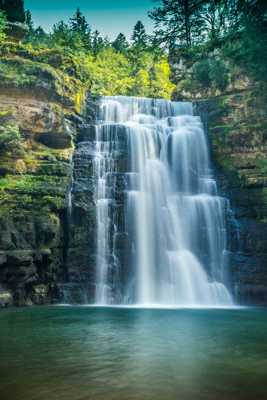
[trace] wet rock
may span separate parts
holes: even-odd
[[[0,286],[0,308],[5,308],[13,305],[13,297],[11,292],[7,290]]]

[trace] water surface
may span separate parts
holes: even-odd
[[[267,391],[267,311],[259,309],[205,310],[160,310],[72,307],[37,307],[35,308],[4,310],[0,312],[0,400],[179,400],[228,400],[265,399]]]

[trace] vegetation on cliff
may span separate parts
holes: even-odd
[[[155,24],[155,35],[158,46],[166,46],[169,50],[169,58],[172,70],[172,79],[176,86],[174,95],[175,99],[201,100],[205,99],[209,100],[209,128],[215,150],[213,154],[218,166],[231,175],[231,181],[243,185],[262,185],[266,180],[265,175],[267,135],[266,137],[267,116],[266,100],[267,86],[267,6],[266,1],[256,0],[225,0],[207,1],[185,0],[165,0],[158,2],[158,6],[151,11],[150,15]],[[238,149],[246,149],[242,154]],[[231,173],[236,170],[236,177]],[[248,155],[249,150],[254,153]]]

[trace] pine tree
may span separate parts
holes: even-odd
[[[31,12],[28,10],[26,10],[25,15],[25,22],[28,27],[30,35],[31,34],[34,32],[34,24],[32,18]]]
[[[76,11],[76,12],[72,18],[70,20],[70,26],[72,31],[78,35],[79,35],[82,42],[85,48],[90,49],[92,44],[91,41],[92,41],[91,36],[91,29],[85,17],[82,13],[78,7]]]
[[[33,35],[34,40],[38,42],[42,42],[46,41],[49,37],[49,35],[45,32],[41,26],[38,26],[34,31],[34,37]]]
[[[73,33],[70,28],[68,24],[61,20],[61,21],[57,23],[53,26],[53,30],[52,37],[54,43],[60,46],[67,47],[72,47],[73,41]]]
[[[24,23],[25,21],[24,1],[22,0],[1,0],[0,3],[0,9],[4,11],[6,15],[8,21],[13,22],[20,22]]]
[[[129,47],[129,43],[128,43],[126,38],[124,34],[122,33],[120,33],[113,42],[112,44],[113,48],[119,52],[123,53],[124,54],[126,53]]]
[[[92,39],[92,50],[95,55],[96,55],[102,50],[110,46],[110,44],[108,40],[108,38],[104,37],[106,38],[101,37],[100,32],[96,30],[96,31],[93,32]]]
[[[133,46],[141,49],[141,48],[145,49],[147,47],[148,43],[148,37],[146,33],[145,28],[142,22],[140,21],[138,21],[134,27],[132,36]]]

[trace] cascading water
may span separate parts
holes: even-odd
[[[233,304],[231,297],[225,286],[227,263],[225,216],[228,202],[217,194],[216,183],[212,176],[206,139],[200,117],[194,116],[192,103],[125,97],[118,97],[102,97],[100,105],[99,119],[95,129],[93,167],[96,179],[95,198],[97,213],[97,254],[95,303],[100,304],[122,304],[192,306],[200,305],[209,306]],[[121,268],[120,257],[116,251],[116,239],[118,235],[118,219],[115,205],[116,189],[111,177],[116,176],[116,180],[123,175],[124,179],[123,202],[124,237],[127,237],[127,271]],[[121,168],[121,151],[127,152],[127,163]]]

